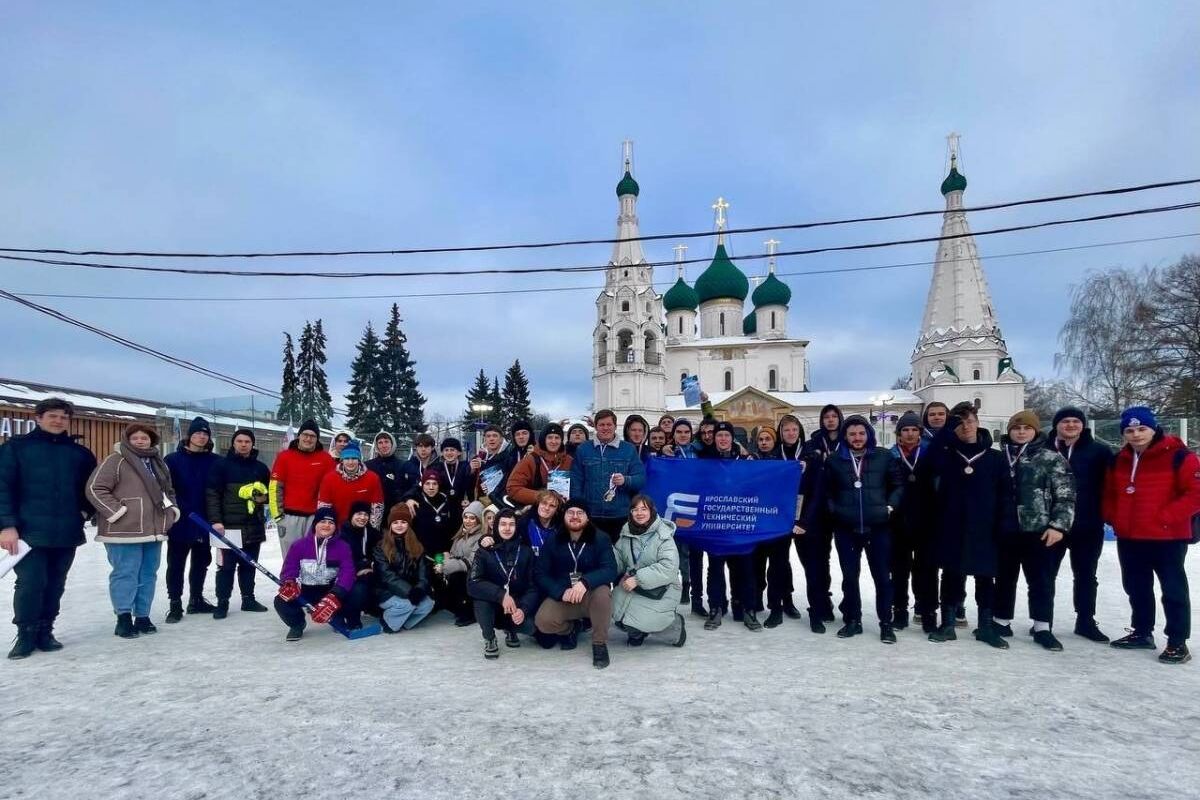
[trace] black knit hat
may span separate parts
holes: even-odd
[[[549,435],[554,434],[560,436],[560,449],[565,441],[565,437],[563,429],[561,425],[557,423],[549,423],[540,433],[537,438],[538,445],[541,449],[546,450],[546,440]]]
[[[728,432],[731,436],[735,436],[735,430],[733,425],[727,421],[721,421],[716,423],[714,434],[722,432]]]
[[[563,513],[572,509],[578,509],[583,510],[587,515],[588,511],[587,504],[578,498],[574,498],[567,501],[563,508]]]
[[[312,419],[308,419],[301,424],[297,432],[297,435],[306,431],[311,432],[319,437],[320,435],[320,430],[316,421]]]
[[[231,438],[231,441],[241,435],[244,435],[249,437],[252,443],[256,443],[256,438],[254,432],[247,428],[240,428],[236,430]]]
[[[359,500],[353,502],[350,507],[350,517],[357,513],[362,512],[370,514],[371,510],[371,505],[368,501]]]
[[[1056,428],[1060,421],[1070,418],[1077,419],[1086,426],[1087,418],[1085,412],[1078,408],[1069,406],[1058,410],[1053,417],[1052,428]]]
[[[211,438],[211,429],[207,420],[200,416],[196,416],[191,422],[187,430],[188,437],[196,433],[207,433]]]

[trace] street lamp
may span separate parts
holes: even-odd
[[[879,409],[876,417],[879,424],[880,442],[881,446],[887,446],[887,417],[886,410],[888,405],[894,402],[895,396],[889,393],[883,393],[874,397],[870,398],[873,406]]]
[[[477,413],[480,416],[474,425],[476,434],[476,454],[482,450],[482,431],[488,426],[483,416],[495,409],[492,405],[484,403],[471,404],[471,410]]]

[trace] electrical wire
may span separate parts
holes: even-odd
[[[36,258],[29,256],[0,255],[2,260],[113,271],[130,271],[173,274],[242,277],[294,277],[349,279],[389,277],[398,278],[483,275],[562,274],[597,272],[611,268],[612,264],[559,267],[543,267],[444,269],[402,272],[384,271],[354,272],[254,271],[247,271],[98,263]],[[740,261],[777,257],[817,255],[822,253],[856,251],[937,242],[1039,229],[1064,225],[1110,220],[1197,208],[1200,202],[1191,202],[1004,227],[947,236],[937,236],[782,251],[772,254],[755,254],[739,256]],[[672,266],[706,262],[709,258],[696,258],[677,261],[647,262],[638,265],[644,267]]]
[[[321,295],[315,296],[254,296],[250,297],[206,296],[145,296],[12,292],[17,296],[25,298],[74,299],[110,301],[211,302],[278,302],[368,300],[391,300],[531,294],[578,291],[596,291],[598,287],[594,285],[583,286],[547,287],[469,291],[465,292],[455,291],[405,294]],[[1169,240],[1198,237],[1200,233],[1182,233],[1161,236],[1122,240],[991,255],[978,257],[981,261],[985,261]],[[793,277],[883,270],[934,265],[936,260],[921,261],[791,272],[776,271],[776,277]],[[943,259],[947,264],[970,260],[970,256],[962,258]],[[653,283],[657,287],[670,287],[674,280]]]
[[[539,249],[616,243],[622,241],[649,241],[711,237],[722,231],[708,230],[682,233],[657,234],[621,239],[589,239],[526,243],[371,250],[262,252],[227,253],[199,252],[75,250],[52,248],[22,248],[0,247],[0,252],[32,254],[117,257],[194,258],[272,258],[401,255],[495,251],[525,249]],[[964,213],[980,212],[1093,197],[1112,196],[1200,183],[1198,178],[1166,181],[1130,186],[1027,199],[963,208]],[[724,230],[725,235],[807,229],[860,223],[902,220],[945,213],[945,208],[920,211],[831,220],[747,227]]]

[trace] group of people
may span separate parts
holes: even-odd
[[[232,548],[218,547],[214,604],[203,596],[213,552],[208,531],[188,519],[196,512],[250,559],[258,560],[272,518],[284,561],[273,604],[291,642],[302,639],[308,620],[354,630],[374,615],[388,634],[410,630],[439,610],[453,613],[456,626],[479,626],[485,659],[499,658],[498,633],[510,649],[526,634],[542,647],[572,650],[589,630],[595,667],[609,666],[608,636],[614,627],[635,647],[655,638],[680,648],[687,640],[682,606],[702,618],[707,631],[717,630],[727,614],[753,632],[804,617],[794,600],[793,547],[803,568],[810,630],[821,634],[835,618],[830,563],[835,551],[842,575],[839,638],[862,634],[861,565],[864,554],[874,588],[880,640],[891,645],[912,619],[935,642],[953,641],[965,621],[966,578],[973,577],[978,618],[973,637],[995,648],[1008,648],[1016,615],[1018,578],[1025,575],[1032,640],[1049,651],[1063,649],[1052,627],[1056,576],[1068,552],[1074,579],[1075,633],[1094,642],[1109,642],[1096,621],[1097,569],[1107,521],[1115,530],[1123,584],[1131,606],[1131,630],[1112,647],[1155,650],[1156,576],[1166,618],[1163,663],[1189,661],[1190,601],[1184,562],[1200,511],[1200,461],[1143,406],[1121,414],[1123,444],[1117,453],[1092,437],[1081,409],[1061,408],[1046,433],[1032,410],[1013,415],[997,448],[969,402],[950,408],[938,402],[897,419],[895,446],[878,448],[872,423],[827,405],[811,437],[792,414],[753,431],[744,445],[731,425],[707,414],[698,425],[664,415],[654,427],[637,414],[625,419],[621,438],[613,411],[597,412],[594,437],[581,425],[488,427],[479,452],[467,460],[460,440],[417,436],[411,457],[401,458],[391,433],[375,435],[369,461],[350,432],[337,432],[325,450],[317,423],[308,420],[270,468],[258,459],[253,430],[239,429],[223,457],[213,452],[213,434],[205,418],[194,418],[174,452],[162,458],[156,430],[135,422],[101,463],[69,434],[72,407],[52,398],[35,408],[36,429],[0,447],[0,549],[17,556],[12,659],[62,648],[52,632],[69,570],[90,518],[110,562],[109,591],[119,637],[131,639],[157,632],[150,616],[164,540],[170,625],[196,614],[222,620],[230,613],[235,575],[243,613],[270,610],[256,599],[256,568]],[[652,458],[793,460],[801,465],[792,530],[734,555],[707,553],[682,541],[645,492],[646,464]]]

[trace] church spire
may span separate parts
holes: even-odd
[[[633,176],[633,140],[625,140],[622,144],[622,163],[623,175],[616,188],[619,204],[619,213],[616,239],[611,260],[612,265],[636,265],[646,261],[640,241],[636,241],[640,236],[639,226],[636,210],[636,202],[641,189]]]

